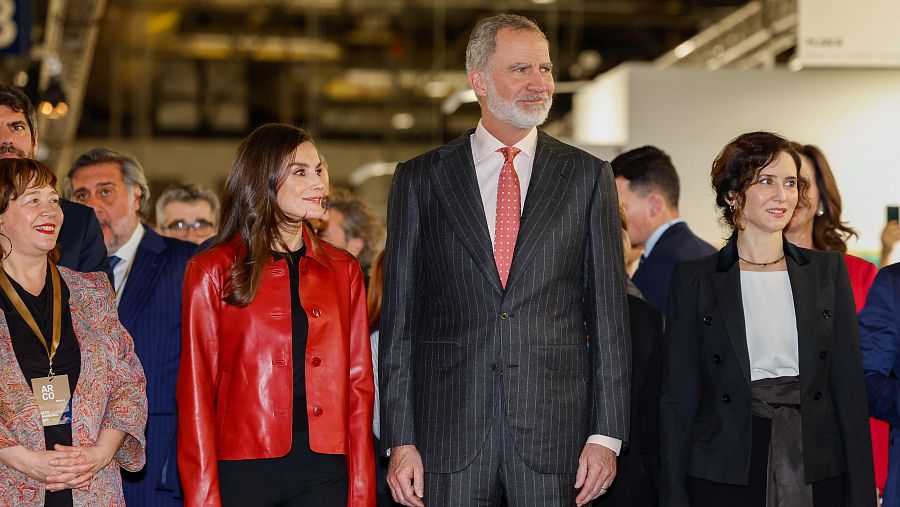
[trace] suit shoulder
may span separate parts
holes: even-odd
[[[544,132],[539,130],[539,142],[545,143],[547,147],[565,152],[576,159],[585,161],[587,163],[599,166],[608,165],[608,162],[576,146],[564,142]]]
[[[426,152],[416,156],[398,165],[398,168],[405,168],[408,170],[423,170],[432,166],[449,154],[457,151],[457,149],[465,147],[465,143],[471,143],[471,136],[474,131],[474,129],[445,144],[434,148]]]
[[[67,220],[72,217],[82,220],[95,213],[90,207],[65,199],[60,199],[59,203]]]

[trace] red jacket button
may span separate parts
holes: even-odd
[[[315,416],[319,416],[322,415],[323,411],[323,409],[322,408],[318,406],[314,406],[312,411]]]
[[[321,359],[318,357],[313,357],[311,361],[311,365],[314,367],[318,367],[321,363]]]
[[[316,318],[320,317],[321,313],[321,311],[317,308],[313,308],[312,313],[313,317],[317,317]]]

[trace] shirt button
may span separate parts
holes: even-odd
[[[500,315],[500,319],[503,320],[508,320],[509,318],[509,314],[506,312],[502,312]]]
[[[317,405],[313,407],[312,411],[315,417],[316,416],[321,416],[323,412],[323,410],[319,405],[318,407]]]
[[[314,367],[316,367],[320,366],[321,362],[321,359],[318,357],[313,357],[311,360],[311,365]]]
[[[312,312],[313,317],[317,317],[316,318],[320,317],[321,313],[321,311],[317,308],[313,308],[311,314]]]

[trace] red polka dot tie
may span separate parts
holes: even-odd
[[[501,281],[501,285],[505,288],[511,265],[520,223],[520,186],[518,177],[513,164],[514,157],[522,150],[514,147],[506,147],[496,150],[503,154],[505,158],[500,174],[498,185],[494,253],[496,265]]]

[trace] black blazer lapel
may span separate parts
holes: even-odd
[[[145,305],[149,294],[154,286],[158,277],[161,272],[160,267],[162,260],[160,253],[165,249],[165,244],[161,237],[145,226],[145,234],[138,247],[130,270],[125,285],[119,305],[119,315],[123,325],[128,329],[133,329],[137,319]]]
[[[747,341],[740,280],[740,269],[737,262],[736,242],[731,241],[718,253],[716,269],[712,276],[712,284],[717,297],[719,313],[723,319],[733,351],[739,363],[744,377],[748,385],[751,381],[750,372],[749,353]]]
[[[801,388],[803,392],[807,392],[807,386],[812,385],[815,377],[814,373],[819,365],[818,352],[828,348],[823,340],[829,335],[816,328],[816,324],[823,321],[823,309],[829,308],[830,302],[823,301],[827,290],[831,290],[833,295],[833,284],[828,288],[819,286],[820,282],[816,268],[798,248],[786,241],[784,245],[796,317]],[[815,293],[818,297],[807,297]]]
[[[554,225],[554,219],[558,216],[560,207],[564,204],[573,163],[564,145],[539,130],[537,143],[531,178],[527,192],[513,259],[507,284],[507,289],[512,285],[540,248],[546,228]]]
[[[479,187],[477,181],[474,164],[470,136],[475,130],[471,130],[439,150],[440,160],[434,166],[430,173],[438,199],[444,207],[448,221],[455,231],[467,251],[477,260],[477,264],[498,292],[502,291],[494,257]]]

